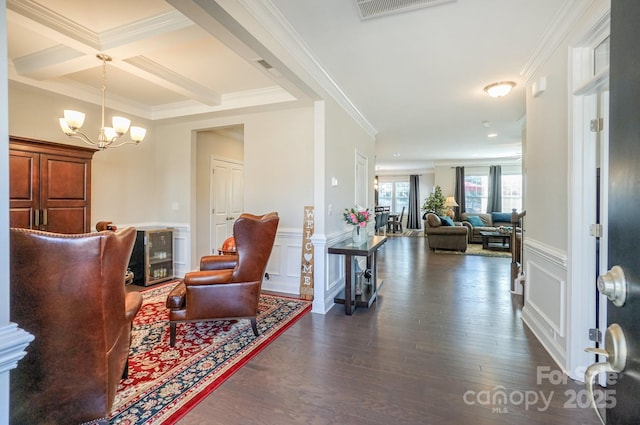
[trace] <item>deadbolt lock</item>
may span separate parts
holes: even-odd
[[[601,294],[605,295],[615,305],[619,307],[623,306],[626,302],[627,290],[627,282],[623,271],[620,266],[613,266],[608,272],[598,277],[597,283],[597,287]]]

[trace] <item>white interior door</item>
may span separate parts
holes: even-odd
[[[233,224],[238,217],[243,211],[243,190],[244,186],[243,179],[243,164],[238,162],[222,160],[212,157],[211,162],[211,181],[210,188],[211,222],[210,250],[214,255],[227,237],[233,235]]]

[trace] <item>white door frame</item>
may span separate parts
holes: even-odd
[[[589,340],[589,329],[595,327],[596,319],[596,288],[595,239],[590,234],[590,226],[596,222],[596,192],[595,167],[600,155],[601,175],[600,223],[607,223],[607,214],[608,152],[607,137],[601,137],[604,141],[598,153],[598,135],[590,130],[590,120],[599,117],[599,94],[608,91],[609,75],[608,68],[593,76],[593,48],[609,35],[610,12],[607,10],[605,14],[584,36],[571,50],[569,84],[570,94],[571,140],[569,146],[569,159],[568,248],[568,289],[566,370],[572,379],[583,381],[585,368],[595,362],[593,354],[584,352],[584,348],[594,346],[594,342]],[[607,242],[605,225],[603,235],[600,239],[600,260],[606,265]],[[606,303],[600,302],[602,315],[602,304],[605,308],[604,315],[606,319]],[[609,131],[607,126],[603,131]]]

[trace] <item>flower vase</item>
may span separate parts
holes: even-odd
[[[367,232],[366,228],[362,228],[359,226],[354,226],[354,228],[352,232],[352,240],[354,245],[361,245],[367,242],[368,238]]]

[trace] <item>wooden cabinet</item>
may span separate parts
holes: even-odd
[[[86,148],[15,137],[10,137],[9,169],[10,173],[10,227],[35,229],[58,233],[84,233],[90,231],[91,223],[90,207],[91,201],[91,160],[95,150]]]

